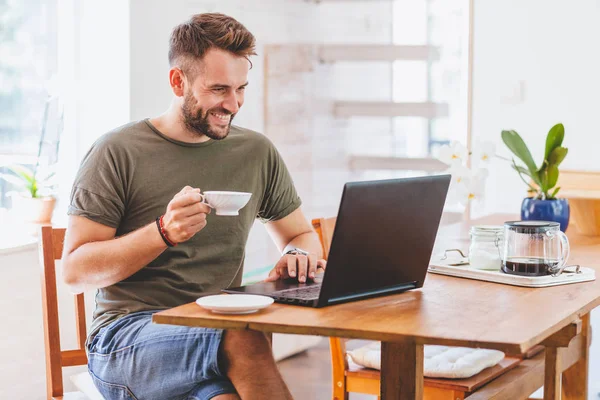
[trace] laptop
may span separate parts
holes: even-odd
[[[319,276],[300,284],[295,278],[273,282],[262,282],[244,286],[224,289],[226,293],[258,294],[272,297],[276,302],[314,307],[322,307],[379,296],[395,294],[423,286],[440,221],[451,177],[447,175],[345,183],[326,268],[321,280]]]

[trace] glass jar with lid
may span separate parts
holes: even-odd
[[[471,226],[470,232],[469,263],[471,268],[486,270],[494,270],[499,271],[502,265],[501,250],[503,248],[504,230],[504,226],[488,225]]]

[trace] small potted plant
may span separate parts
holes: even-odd
[[[566,231],[569,222],[570,212],[569,204],[567,199],[556,197],[560,189],[557,185],[559,176],[559,167],[568,153],[568,149],[562,146],[564,135],[564,127],[562,123],[558,123],[551,128],[547,135],[543,161],[538,168],[528,148],[519,134],[513,130],[503,130],[501,134],[502,140],[511,151],[524,165],[518,165],[513,157],[512,162],[512,167],[527,186],[530,196],[523,200],[521,208],[521,220],[541,220],[559,222],[561,231]]]
[[[12,165],[7,167],[13,174],[0,174],[1,178],[17,187],[20,190],[8,194],[12,196],[12,209],[26,221],[36,223],[50,223],[56,200],[53,194],[54,185],[53,180],[55,173],[49,169],[45,172],[38,166],[33,170],[21,165]]]

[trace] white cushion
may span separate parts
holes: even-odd
[[[502,361],[505,356],[503,352],[496,350],[430,345],[424,345],[424,376],[435,378],[451,378],[458,379],[467,378],[476,375],[484,369],[495,365]],[[361,366],[381,370],[381,345],[378,341],[368,345],[352,351],[347,352],[353,362]]]
[[[296,335],[290,334],[283,334],[273,333],[272,348],[273,355],[276,361],[280,361],[286,358],[306,350],[319,344],[323,338],[319,336]]]
[[[70,376],[71,380],[78,389],[86,395],[88,399],[93,400],[104,400],[103,396],[98,391],[94,384],[89,372],[86,371],[75,375]]]

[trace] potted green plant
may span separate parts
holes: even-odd
[[[513,130],[503,130],[501,134],[502,140],[509,149],[524,165],[518,165],[513,157],[512,162],[512,167],[528,187],[529,196],[523,200],[521,207],[521,220],[533,220],[554,221],[560,223],[560,227],[563,232],[567,230],[570,214],[570,210],[568,200],[563,198],[556,198],[561,188],[557,186],[559,175],[559,167],[568,153],[568,149],[562,146],[565,131],[562,123],[558,123],[549,130],[546,139],[544,157],[538,168],[528,148],[519,134]]]
[[[25,221],[37,223],[50,223],[56,200],[53,194],[55,186],[53,180],[55,173],[49,169],[44,171],[36,165],[34,171],[22,165],[12,165],[7,167],[13,174],[0,174],[1,178],[17,187],[20,190],[9,193],[12,197],[13,210],[18,214],[22,216]]]

